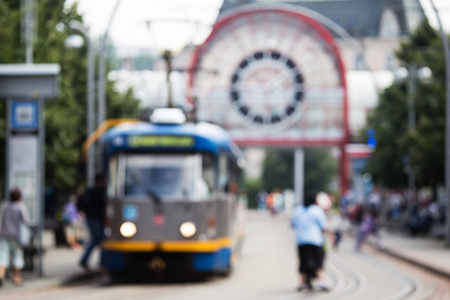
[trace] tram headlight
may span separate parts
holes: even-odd
[[[137,229],[134,223],[130,222],[126,222],[122,224],[120,228],[120,232],[124,237],[129,238],[135,235],[137,230]]]
[[[191,222],[184,222],[180,227],[180,232],[183,237],[188,238],[189,238],[195,235],[196,231],[196,226]]]

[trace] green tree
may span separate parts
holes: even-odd
[[[331,156],[329,149],[305,149],[304,168],[305,172],[304,183],[304,193],[312,193],[320,191],[331,192],[331,184],[337,175],[337,160]],[[288,189],[293,189],[294,185],[294,153],[291,151],[268,151],[263,163],[263,169],[262,178],[263,186],[269,191],[275,188]]]
[[[436,186],[444,183],[445,117],[445,63],[442,48],[442,42],[438,34],[425,20],[411,35],[407,41],[402,44],[397,56],[403,66],[407,67],[414,65],[418,67],[427,66],[432,70],[432,78],[426,81],[418,80],[416,93],[413,100],[416,113],[416,127],[412,130],[408,128],[407,102],[407,82],[395,82],[381,94],[379,105],[369,116],[368,127],[376,130],[377,144],[366,169],[378,184],[391,188],[401,188],[407,185],[406,165],[408,161],[416,174],[417,186]]]
[[[266,189],[270,191],[275,188],[286,189],[292,189],[294,185],[293,177],[294,173],[294,156],[292,151],[274,151],[272,150],[267,152],[263,162],[262,180]]]
[[[305,151],[305,159],[304,166],[305,170],[304,189],[305,194],[315,193],[319,191],[323,191],[328,193],[332,191],[332,183],[336,180],[337,176],[338,167],[338,163],[334,157],[330,153],[330,149],[309,149]]]
[[[20,20],[21,16],[20,9],[20,1],[9,0],[0,1],[0,57],[0,63],[19,62],[24,62],[25,54],[25,49],[21,42],[21,25]],[[5,103],[3,98],[0,102],[0,172],[2,179],[4,179],[5,167],[5,135],[6,131],[5,112]]]
[[[394,85],[385,90],[380,97],[380,101],[378,106],[370,115],[368,121],[370,128],[375,129],[377,144],[375,150],[366,167],[366,171],[372,174],[374,181],[383,186],[391,188],[402,187],[407,184],[407,178],[405,173],[406,151],[407,151],[405,134],[407,129],[407,118],[405,94],[405,86],[404,85]]]
[[[248,208],[253,209],[257,208],[257,201],[256,197],[259,192],[264,189],[263,184],[261,180],[261,178],[254,178],[250,179],[246,179],[244,183],[244,189],[247,193],[248,199]]]
[[[33,58],[35,63],[58,63],[61,68],[59,82],[59,98],[46,102],[44,115],[45,127],[45,164],[46,184],[54,186],[61,190],[73,189],[85,181],[85,175],[80,167],[82,143],[87,139],[86,126],[86,81],[87,51],[86,47],[79,49],[67,49],[64,45],[66,38],[73,33],[68,30],[67,24],[72,20],[84,21],[82,16],[78,14],[76,3],[70,7],[65,7],[65,0],[42,0],[37,2],[37,33],[35,38]],[[0,30],[0,63],[24,63],[25,57],[25,47],[20,40],[20,1],[9,0],[0,2],[0,23],[2,30]],[[106,81],[107,107],[107,118],[136,118],[139,110],[139,103],[133,96],[132,89],[123,96],[114,89],[114,82]],[[4,108],[2,108],[0,119],[1,132],[0,149],[4,150]],[[5,159],[0,159],[1,165]]]

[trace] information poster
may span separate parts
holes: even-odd
[[[39,208],[38,204],[40,194],[38,184],[39,180],[38,165],[38,136],[34,135],[13,135],[10,139],[9,160],[10,164],[9,183],[10,188],[17,187],[21,189],[22,195],[22,199],[27,206],[32,223],[36,224],[38,220]]]

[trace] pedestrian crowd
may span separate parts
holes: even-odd
[[[403,193],[396,191],[392,191],[381,194],[376,190],[368,196],[362,199],[357,200],[351,197],[350,193],[345,196],[341,199],[341,209],[345,212],[345,216],[354,224],[360,224],[365,211],[370,211],[376,218],[379,226],[385,227],[392,231],[396,231],[411,236],[427,236],[440,237],[444,234],[442,229],[445,223],[445,208],[444,204],[434,199],[428,194],[422,195],[418,195],[415,200],[409,200]]]
[[[445,212],[446,212],[444,203],[433,199],[429,196],[419,196],[416,201],[408,201],[406,197],[399,193],[394,193],[386,197],[385,209],[383,212],[382,218],[383,224],[390,229],[414,236],[424,236],[443,237],[444,233],[443,229],[445,225]]]

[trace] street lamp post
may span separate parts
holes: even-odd
[[[445,159],[446,163],[445,172],[445,182],[446,208],[446,224],[445,228],[446,244],[450,248],[450,48],[448,39],[443,29],[442,23],[437,9],[435,5],[433,0],[430,0],[430,2],[436,15],[440,30],[441,36],[442,36],[446,68],[445,66],[446,74],[446,127],[445,134],[446,138],[445,149]]]
[[[172,87],[170,77],[172,69],[171,58],[172,60],[172,54],[170,50],[165,50],[162,55],[163,59],[165,60],[167,72],[166,70],[167,93],[169,94],[167,96],[168,104],[167,104],[169,108],[173,108],[174,107],[173,100],[172,91]]]
[[[98,68],[98,103],[97,126],[99,127],[105,121],[106,117],[106,69],[106,61],[105,63],[106,55],[106,51],[109,32],[111,26],[119,6],[122,0],[117,0],[108,21],[107,26],[103,35],[101,39],[101,43],[99,55]],[[99,158],[97,166],[101,171],[103,168],[103,160]],[[99,149],[100,154],[103,149]]]
[[[105,86],[106,68],[105,61],[107,42],[110,28],[114,19],[116,13],[121,2],[121,0],[117,0],[114,7],[109,19],[108,23],[101,41],[100,51],[99,56],[99,68],[98,73],[99,71],[98,90],[98,115],[97,119],[98,123],[97,125],[99,126],[105,121],[106,111],[106,90]]]
[[[87,137],[89,137],[94,130],[94,70],[93,51],[88,31],[81,22],[74,20],[69,23],[69,28],[80,33],[83,35],[86,41],[87,51]],[[88,149],[87,166],[87,181],[88,187],[92,187],[94,183],[94,152],[92,148]]]
[[[416,126],[415,117],[415,113],[414,98],[416,91],[416,79],[417,65],[413,64],[409,66],[408,75],[408,94],[407,98],[408,114],[408,129],[411,131],[415,130],[415,124]],[[408,177],[409,199],[411,205],[415,198],[416,175],[411,165],[411,160],[409,157],[408,162]]]
[[[34,15],[36,11],[35,1],[30,0],[26,0],[22,2],[22,4],[25,14],[25,18],[22,19],[24,30],[24,38],[26,45],[26,64],[33,64],[33,44],[34,38],[35,24],[36,20]]]
[[[414,131],[416,127],[416,114],[414,102],[414,98],[416,94],[418,80],[427,80],[431,78],[432,74],[430,68],[426,66],[419,67],[414,63],[409,65],[407,69],[403,67],[397,70],[396,77],[400,80],[407,80],[407,100],[408,126],[408,131]],[[416,175],[411,165],[411,158],[409,155],[405,155],[403,163],[405,164],[405,172],[408,177],[408,200],[411,204],[415,199],[416,179]]]

